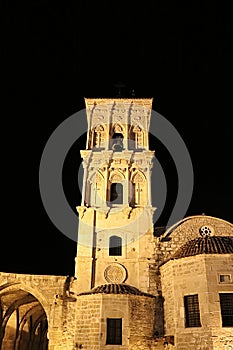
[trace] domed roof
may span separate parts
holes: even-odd
[[[88,291],[82,292],[77,295],[99,294],[126,294],[143,296],[154,297],[153,295],[141,291],[137,288],[127,284],[123,283],[121,284],[106,284],[100,285]]]
[[[205,237],[200,237],[189,241],[182,246],[173,254],[172,259],[182,258],[185,257],[192,256],[200,254],[232,254],[233,252],[233,237],[229,236],[203,236]]]

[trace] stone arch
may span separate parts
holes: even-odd
[[[91,183],[95,182],[102,181],[104,180],[104,176],[100,170],[96,170],[98,171],[92,171],[89,176],[88,179],[89,182]]]
[[[147,203],[148,194],[147,191],[147,180],[145,174],[141,171],[137,170],[132,174],[131,178],[132,188],[131,200],[131,204],[136,205],[146,205]]]
[[[49,304],[47,300],[43,295],[41,292],[34,283],[30,281],[30,285],[27,283],[21,281],[19,282],[9,282],[5,283],[0,286],[0,296],[3,289],[6,292],[13,290],[22,289],[33,295],[40,303],[44,309],[47,315],[49,314]]]
[[[22,283],[7,283],[1,286],[0,290],[1,310],[2,308],[0,324],[0,347],[9,350],[22,350],[26,349],[35,350],[47,350],[48,346],[47,331],[48,333],[48,304],[43,296],[36,289]],[[39,326],[40,328],[41,332],[34,333]]]
[[[112,150],[117,151],[122,151],[125,142],[125,129],[121,123],[116,123],[112,126],[111,137],[111,146]]]
[[[125,317],[126,312],[119,307],[116,307],[114,304],[113,310],[110,309],[105,311],[105,315],[106,319],[108,317],[123,317],[121,318]],[[116,297],[114,294],[113,299],[117,298]],[[127,296],[126,297],[127,299]]]
[[[90,204],[91,205],[100,205],[104,202],[106,201],[105,189],[104,182],[104,175],[98,170],[99,171],[92,172],[89,177],[88,180],[87,185],[88,183],[87,195],[88,201]]]
[[[125,129],[121,123],[118,122],[116,123],[112,126],[112,137],[115,133],[119,133],[123,134],[124,137],[125,134]]]
[[[139,182],[146,182],[146,178],[145,174],[141,171],[140,170],[136,170],[132,175],[131,177],[131,181],[134,183]]]
[[[101,124],[97,124],[92,130],[92,148],[98,148],[96,149],[102,148],[104,147],[105,137],[105,128],[104,124],[100,123]]]
[[[110,174],[108,185],[107,194],[107,198],[111,205],[114,204],[123,204],[124,200],[124,196],[125,196],[124,192],[125,188],[124,187],[125,177],[123,173],[119,170],[113,170]]]
[[[13,288],[15,288],[16,285],[20,285],[20,282],[9,282],[5,283],[1,285],[0,286],[0,292],[1,294],[1,290],[5,289],[9,290]]]
[[[145,133],[143,128],[140,124],[136,124],[131,126],[129,132],[129,138],[130,142],[129,147],[131,149],[139,149],[144,148],[145,144]]]
[[[125,177],[123,173],[119,170],[115,170],[111,172],[110,177],[109,179],[111,183],[118,182],[123,182],[125,179]]]

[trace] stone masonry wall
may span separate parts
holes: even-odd
[[[168,336],[174,335],[175,339],[175,344],[173,348],[179,350],[184,350],[188,348],[191,350],[230,350],[233,343],[232,335],[232,328],[221,326],[221,313],[219,299],[219,293],[224,292],[233,292],[233,283],[223,284],[219,283],[219,274],[233,273],[233,258],[231,254],[211,254],[207,255],[203,254],[201,255],[193,256],[169,261],[160,267],[161,271],[162,290],[164,298],[165,328],[165,335]],[[198,294],[201,324],[201,327],[185,327],[184,295]]]
[[[134,349],[143,350],[150,349],[150,347],[154,341],[155,313],[155,308],[156,298],[152,298],[140,296],[136,296],[130,295],[129,298],[129,313],[130,317],[129,328],[129,342],[130,346],[129,349],[134,350]]]
[[[221,283],[219,277],[221,273],[223,275],[230,274],[233,279],[233,255],[228,254],[224,254],[216,258],[216,255],[209,255],[205,257],[206,263],[206,274],[208,281],[207,287],[208,289],[208,305],[209,313],[206,321],[211,325],[212,331],[212,335],[213,349],[218,350],[233,350],[233,337],[232,335],[233,331],[232,327],[222,327],[221,313],[220,306],[219,293],[233,293],[233,280],[229,283]]]
[[[73,350],[75,322],[74,314],[76,306],[75,307],[76,302],[68,297],[65,291],[67,276],[40,275],[8,273],[0,272],[0,294],[9,291],[17,291],[23,290],[33,295],[41,304],[46,314],[48,322],[48,326],[49,350]]]
[[[211,235],[220,236],[233,236],[233,224],[232,224],[221,219],[209,216],[203,215],[199,215],[186,218],[179,224],[168,230],[163,234],[159,237],[155,237],[155,265],[151,267],[154,272],[154,277],[152,276],[152,282],[156,289],[156,292],[159,294],[161,290],[161,284],[160,277],[159,266],[170,259],[172,255],[184,244],[190,240],[200,237],[200,230],[203,226],[207,226],[211,231]]]
[[[154,349],[158,350],[163,349],[163,339],[154,338],[156,300],[156,297],[149,297],[136,295],[104,294],[91,294],[89,295],[82,295],[78,296],[77,303],[76,328],[76,347],[91,350],[115,350],[117,345],[106,344],[107,326],[107,318],[122,318],[122,345],[118,345],[117,349],[122,350],[150,350]]]
[[[76,334],[75,338],[76,348],[92,350],[100,350],[100,331],[101,309],[102,303],[101,299],[101,295],[84,295],[77,297],[77,304],[76,327]]]

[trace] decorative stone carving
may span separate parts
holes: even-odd
[[[125,176],[121,173],[119,171],[116,171],[112,172],[112,173],[110,177],[110,181],[113,183],[116,183],[121,182],[125,180]]]
[[[123,127],[119,124],[118,123],[114,125],[113,130],[115,133],[124,133],[124,131]]]
[[[123,117],[120,115],[118,115],[113,118],[117,121],[122,121]]]
[[[209,226],[205,225],[203,226],[199,229],[200,236],[201,235],[203,237],[212,236],[214,232],[213,233],[213,228]]]
[[[133,183],[135,183],[144,182],[145,180],[145,178],[143,174],[138,172],[133,176]]]
[[[109,265],[108,265],[105,270],[104,273],[105,280],[109,283],[122,283],[126,280],[127,276],[127,272],[126,268],[122,265],[118,263],[113,263]]]

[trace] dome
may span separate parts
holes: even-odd
[[[125,284],[121,283],[123,284],[106,284],[100,285],[88,291],[82,292],[77,295],[99,294],[126,294],[143,296],[154,297],[153,295],[141,291],[137,288],[130,285]]]
[[[176,259],[191,256],[202,254],[232,254],[233,252],[233,237],[229,236],[206,236],[204,237],[200,237],[189,241],[182,246],[172,255],[172,259]]]

